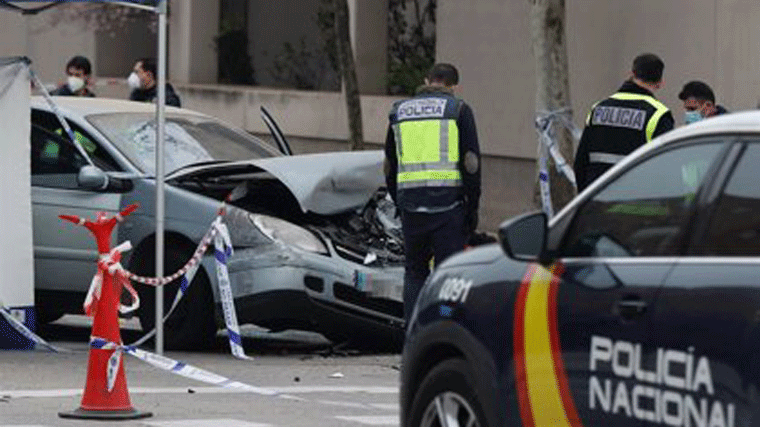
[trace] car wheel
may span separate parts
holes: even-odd
[[[439,426],[458,427],[487,427],[486,420],[475,393],[474,386],[474,376],[466,361],[459,359],[448,359],[434,367],[423,380],[414,398],[408,421],[405,425],[409,427],[435,427]]]
[[[36,320],[38,325],[43,325],[54,322],[62,317],[65,313],[62,311],[54,309],[50,307],[44,306],[38,306],[36,309]]]
[[[167,350],[188,350],[207,349],[213,346],[217,329],[214,314],[215,306],[209,278],[202,266],[197,272],[186,293],[174,311],[164,324],[164,345]],[[141,303],[137,313],[143,330],[146,334],[155,327],[155,287],[138,283],[138,291]],[[186,251],[174,249],[168,249],[164,260],[165,270],[171,274],[183,266],[192,257],[192,251]],[[138,275],[151,277],[155,275],[155,258],[150,251],[146,251],[147,256],[143,256],[134,271]],[[168,313],[179,288],[180,278],[164,286],[164,314]]]

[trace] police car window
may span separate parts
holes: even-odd
[[[79,126],[67,119],[76,140],[85,150],[92,160],[95,165],[105,171],[122,171],[122,169],[110,154],[98,144],[96,140],[87,132]],[[53,113],[37,110],[32,110],[32,123],[37,126],[66,138],[65,132],[59,120]]]
[[[722,142],[717,141],[683,146],[660,153],[632,167],[596,194],[578,210],[566,238],[562,254],[567,257],[615,257],[672,255],[677,252],[681,234],[688,220],[698,190],[705,179],[706,174],[720,151]]]
[[[80,168],[88,163],[69,141],[63,139],[57,135],[46,131],[34,125],[31,132],[31,183],[35,186],[58,188],[75,189],[79,188],[77,177]]]
[[[758,171],[760,171],[760,142],[756,142],[747,145],[746,149],[736,166],[725,188],[719,198],[708,228],[706,239],[702,239],[697,245],[696,252],[708,255],[743,256],[760,255],[760,187],[758,183]]]

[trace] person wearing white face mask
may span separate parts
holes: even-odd
[[[157,96],[157,80],[156,76],[157,72],[157,66],[154,58],[143,58],[136,62],[132,72],[127,79],[127,83],[132,90],[129,99],[133,101],[150,102],[156,102]],[[166,105],[181,107],[180,99],[170,84],[166,82]]]
[[[88,87],[90,79],[91,69],[90,61],[86,57],[80,56],[75,56],[69,60],[66,66],[67,81],[51,92],[51,95],[58,96],[73,96],[94,97],[95,95]]]
[[[714,93],[709,85],[701,81],[690,81],[684,85],[678,96],[683,103],[685,112],[684,117],[684,123],[688,125],[705,118],[728,113],[724,107],[716,104]]]

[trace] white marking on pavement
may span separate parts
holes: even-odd
[[[229,419],[201,419],[199,420],[182,420],[170,421],[148,422],[142,421],[145,425],[153,427],[216,427],[220,426],[231,427],[270,427],[270,424],[252,423],[244,421]]]
[[[344,401],[335,401],[321,400],[317,400],[316,403],[331,406],[349,407],[352,408],[368,409],[370,407],[363,403]]]
[[[379,426],[399,426],[399,415],[393,416],[336,416],[335,418],[346,421],[356,422],[361,424]]]
[[[370,404],[369,406],[379,409],[385,410],[396,411],[400,411],[400,404],[396,403],[376,403],[374,404]]]
[[[357,393],[380,394],[398,394],[398,387],[358,386],[291,386],[287,387],[267,387],[278,393],[300,394],[321,393]],[[191,392],[210,394],[231,394],[248,393],[244,390],[216,387],[204,387],[187,386],[185,387],[130,387],[129,392],[133,394],[183,394]],[[11,398],[49,398],[78,396],[82,394],[82,389],[43,389],[41,390],[0,390],[0,396],[7,396]]]
[[[396,403],[363,403],[348,401],[315,400],[314,402],[317,403],[330,406],[338,406],[354,408],[367,409],[378,410],[393,411],[398,412],[400,409],[400,405]]]

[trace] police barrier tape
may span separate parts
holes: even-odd
[[[113,276],[115,281],[128,291],[132,300],[132,304],[128,306],[119,305],[119,311],[122,313],[127,313],[139,308],[139,296],[132,286],[124,273],[124,270],[119,261],[122,253],[132,249],[131,242],[126,241],[112,249],[109,253],[100,255],[98,262],[98,269],[92,280],[83,306],[86,316],[94,317],[97,304],[100,298],[103,280],[103,275],[107,273]],[[117,220],[122,221],[117,214]]]
[[[154,286],[163,286],[181,277],[180,286],[171,307],[165,315],[162,321],[166,321],[186,293],[200,265],[200,260],[213,239],[215,246],[214,255],[224,315],[232,354],[237,358],[250,359],[244,352],[233,300],[230,282],[226,264],[233,252],[229,231],[221,219],[222,208],[189,261],[174,274],[159,278],[139,276],[127,270],[115,259],[116,255],[131,249],[131,243],[127,241],[113,248],[110,253],[99,258],[99,270],[93,278],[84,303],[85,312],[92,314],[96,302],[99,297],[103,271],[107,271],[115,276]],[[63,351],[49,344],[12,316],[8,310],[0,303],[0,312],[17,331],[35,343],[53,351]],[[139,307],[139,298],[130,284],[126,286],[134,302],[129,306],[120,305],[120,312],[126,313]],[[155,328],[130,345],[135,346],[142,345],[156,333]]]
[[[234,356],[241,359],[250,359],[244,352],[235,310],[227,266],[227,260],[233,253],[230,235],[226,226],[222,221],[223,208],[222,208],[189,261],[174,274],[159,278],[152,278],[139,276],[126,270],[122,270],[127,278],[140,283],[156,286],[162,286],[180,278],[180,286],[171,307],[163,318],[163,322],[169,317],[187,291],[200,265],[200,260],[213,239],[215,248],[214,253],[219,290],[231,351]],[[139,346],[156,334],[155,328],[131,345]]]
[[[548,165],[548,156],[551,156],[555,164],[556,170],[567,178],[572,183],[573,187],[577,187],[574,172],[571,166],[566,162],[559,149],[553,127],[554,122],[558,122],[564,127],[569,130],[573,138],[576,142],[580,140],[581,132],[572,121],[569,107],[549,112],[536,112],[535,127],[539,135],[539,180],[543,210],[550,218],[554,215],[551,199],[550,183]]]
[[[99,270],[91,283],[85,303],[85,307],[92,307],[99,296],[102,283],[102,275],[105,270],[114,276],[156,286],[161,286],[182,277],[181,284],[172,306],[162,321],[168,318],[186,292],[200,264],[200,260],[213,239],[215,246],[214,253],[222,303],[232,354],[237,358],[251,360],[244,351],[237,321],[226,263],[232,252],[231,240],[227,227],[221,220],[224,210],[223,206],[190,260],[174,274],[159,278],[140,277],[124,269],[118,261],[121,253],[132,248],[129,240],[117,246],[99,260]],[[178,375],[226,388],[233,388],[258,394],[296,399],[300,398],[280,394],[273,391],[232,380],[187,364],[136,348],[155,334],[155,328],[132,345],[116,344],[97,337],[91,337],[90,347],[105,350],[115,350],[107,365],[107,383],[109,392],[113,389],[120,364],[122,353],[126,352],[151,365]],[[70,352],[67,350],[53,346],[30,330],[16,318],[0,302],[0,314],[22,335],[36,344],[54,352]],[[124,312],[139,308],[139,298],[133,293],[133,303],[128,307],[120,306],[120,311]]]
[[[69,353],[69,350],[57,347],[50,344],[29,329],[20,321],[14,317],[2,302],[0,302],[0,315],[18,332],[24,337],[33,342],[36,346],[40,346],[50,351],[54,352]]]
[[[142,350],[132,345],[120,345],[92,335],[90,342],[91,349],[115,350],[108,362],[107,383],[109,392],[113,389],[123,353],[129,354],[157,368],[191,379],[226,388],[230,388],[262,395],[299,400],[303,399],[264,388],[254,386],[227,378],[182,362],[160,355]]]
[[[86,150],[78,143],[74,133],[68,123],[64,118],[58,107],[52,98],[48,90],[39,78],[34,72],[31,67],[28,67],[30,77],[33,82],[40,90],[44,98],[57,118],[69,139],[81,155],[87,160],[89,164],[94,164]]]

